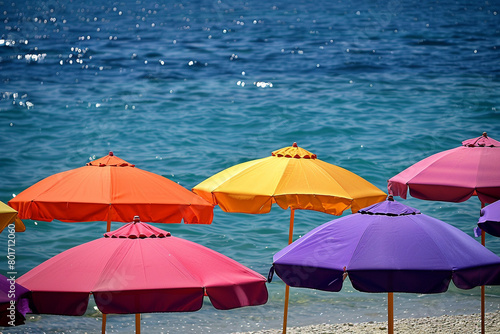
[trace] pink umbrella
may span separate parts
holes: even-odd
[[[426,200],[454,202],[463,202],[475,194],[483,204],[490,203],[500,199],[500,142],[488,137],[485,132],[481,137],[467,140],[462,142],[462,146],[435,154],[416,163],[388,180],[388,190],[391,195],[399,196],[406,199],[408,190],[413,197]]]
[[[435,154],[416,163],[388,180],[388,194],[406,198],[408,190],[413,197],[425,200],[456,202],[462,202],[467,200],[472,196],[477,196],[483,206],[500,199],[500,142],[488,137],[486,132],[480,137],[462,141],[462,146]],[[484,334],[484,285],[481,289],[481,329]],[[482,237],[482,244],[485,245],[485,235],[483,230]]]
[[[122,314],[160,312],[184,312],[200,310],[205,294],[209,298],[215,308],[224,310],[246,306],[266,304],[268,297],[265,278],[261,275],[225,256],[198,244],[182,239],[173,237],[170,233],[141,222],[137,216],[134,221],[114,231],[105,233],[104,237],[67,250],[46,261],[20,277],[17,281],[32,292],[34,312],[42,314],[83,315],[87,309],[89,294],[93,294],[97,306],[103,314]]]

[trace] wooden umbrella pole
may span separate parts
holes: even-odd
[[[388,294],[388,332],[389,334],[393,334],[394,332],[394,323],[393,304],[393,294],[394,293],[390,292]]]
[[[284,312],[283,329],[282,333],[285,334],[286,334],[287,324],[288,303],[289,301],[289,287],[290,286],[286,285],[285,294],[285,299]]]
[[[106,322],[107,318],[106,314],[103,313],[102,318],[102,334],[105,334],[106,328]],[[107,232],[110,232],[111,222],[111,221],[108,217],[107,224]]]
[[[102,314],[102,334],[105,334],[106,328],[106,314]]]
[[[485,286],[481,286],[481,334],[485,334]]]
[[[485,334],[485,286],[481,286],[481,334]],[[485,245],[485,231],[481,230],[481,243],[484,247]],[[484,208],[485,204],[481,202],[481,209]]]
[[[286,285],[285,294],[284,316],[283,323],[283,334],[286,334],[287,322],[288,305],[289,301],[289,287],[290,286]],[[290,222],[289,233],[289,239],[288,244],[291,244],[293,241],[293,235],[294,215],[294,211],[295,211],[292,207],[291,210]]]
[[[135,314],[136,332],[136,334],[140,334],[140,323],[141,319],[140,314]]]
[[[291,208],[290,222],[289,233],[289,237],[288,244],[291,244],[293,241],[293,235],[294,219],[294,215],[295,209]]]

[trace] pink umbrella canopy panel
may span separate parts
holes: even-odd
[[[462,142],[462,146],[434,154],[416,163],[388,180],[388,190],[390,194],[406,198],[408,190],[413,197],[426,200],[454,202],[463,202],[476,194],[482,203],[492,203],[500,198],[500,142],[488,137],[485,132],[483,136]]]
[[[138,222],[128,224],[115,231],[106,233],[104,237],[75,247],[61,253],[46,261],[19,278],[17,282],[23,285],[32,291],[35,313],[70,315],[83,315],[87,309],[89,294],[92,293],[98,308],[104,313],[115,313],[120,314],[162,312],[185,312],[199,310],[202,306],[204,295],[208,296],[214,307],[218,309],[229,309],[246,306],[261,305],[267,302],[268,294],[264,277],[239,263],[219,253],[198,244],[172,236],[167,232],[147,224]]]

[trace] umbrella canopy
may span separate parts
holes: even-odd
[[[274,151],[270,157],[250,161],[236,165],[220,172],[200,183],[191,190],[215,205],[219,205],[223,211],[257,214],[268,213],[274,203],[284,209],[291,209],[289,233],[289,245],[293,239],[293,232],[294,210],[298,209],[318,211],[339,216],[346,210],[350,208],[352,212],[356,212],[361,208],[382,201],[386,198],[386,194],[375,186],[359,176],[345,169],[320,160],[317,156],[293,143],[292,147],[287,147]],[[284,311],[283,334],[286,334],[289,287],[286,285]]]
[[[213,218],[213,206],[209,203],[178,184],[162,176],[140,169],[116,156],[111,151],[108,156],[90,162],[85,166],[53,175],[42,180],[20,193],[16,197],[9,201],[9,205],[18,210],[20,218],[44,221],[51,221],[55,219],[65,222],[108,221],[129,222],[131,218],[138,214],[147,222],[179,223],[183,220],[189,224],[210,224]]]
[[[479,221],[478,222],[478,226],[484,231],[496,237],[500,237],[500,201],[495,201],[497,202],[492,203],[481,209]]]
[[[500,285],[500,258],[462,231],[444,222],[421,213],[417,210],[395,201],[388,200],[363,209],[356,214],[343,217],[319,226],[276,254],[273,259],[276,272],[289,286],[306,287],[329,291],[341,291],[344,273],[347,272],[354,288],[364,292],[392,292],[437,293],[446,291],[451,280],[461,289],[469,289],[481,285]],[[310,273],[304,277],[303,272]]]
[[[83,315],[87,308],[89,293],[93,294],[96,303],[101,312],[121,314],[159,312],[182,312],[195,311],[201,308],[204,295],[207,295],[215,308],[224,310],[245,306],[266,304],[268,295],[264,277],[233,260],[219,253],[198,244],[172,236],[167,232],[147,224],[136,221],[111,232],[105,233],[104,237],[75,247],[63,252],[44,262],[20,277],[17,281],[32,291],[35,313],[69,315]]]
[[[346,216],[319,226],[279,252],[275,254],[273,268],[280,278],[287,284],[294,287],[303,287],[329,291],[340,291],[347,274],[354,288],[364,292],[389,292],[391,301],[393,292],[436,293],[447,291],[451,279],[460,289],[469,289],[482,285],[500,285],[500,258],[462,231],[446,223],[423,214],[417,210],[397,202],[389,200],[366,208],[353,215]],[[391,333],[392,303],[389,307],[389,332]]]
[[[31,300],[31,295],[30,291],[21,285],[15,282],[15,278],[11,277],[6,277],[0,274],[0,326],[17,326],[25,323],[25,314],[31,312],[29,305]]]
[[[478,196],[482,206],[500,199],[500,148],[500,142],[488,137],[486,132],[480,137],[462,141],[462,146],[435,154],[416,163],[388,180],[388,193],[406,198],[408,190],[413,197],[426,200],[454,202],[464,202],[472,196]],[[481,314],[482,320],[481,333],[485,333],[485,289],[481,287]],[[481,241],[485,246],[485,234],[483,230]]]
[[[292,147],[287,147],[274,151],[270,157],[249,161],[226,169],[216,174],[197,185],[192,190],[213,204],[218,204],[223,211],[260,214],[269,212],[274,202],[284,209],[288,208],[318,211],[340,216],[344,210],[351,208],[354,213],[361,208],[385,200],[386,194],[368,181],[345,169],[328,163],[318,159],[316,155],[298,146],[295,142]]]
[[[475,194],[482,203],[491,203],[500,199],[500,151],[500,142],[488,137],[485,132],[481,137],[467,140],[462,142],[462,146],[435,154],[416,163],[388,180],[388,190],[390,194],[406,198],[408,190],[413,197],[426,200],[457,202],[465,201]]]
[[[26,228],[22,221],[19,219],[17,211],[0,201],[0,234],[9,224],[14,223],[15,228],[15,232],[23,232],[27,229]]]

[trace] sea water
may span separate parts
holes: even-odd
[[[297,143],[327,162],[348,169],[385,191],[388,179],[410,165],[434,153],[459,146],[463,140],[480,136],[485,131],[494,139],[500,140],[500,14],[499,1],[430,0],[408,1],[337,0],[333,1],[216,1],[17,1],[0,1],[0,200],[5,202],[38,181],[53,174],[78,167],[111,151],[139,168],[158,173],[189,189],[220,170],[246,161],[269,156],[271,151]],[[290,211],[276,207],[267,215],[227,214],[216,207],[212,225],[156,224],[176,236],[197,242],[234,259],[266,276],[275,253],[287,245]],[[281,327],[285,285],[276,277],[268,286],[270,296],[267,305],[226,311],[215,310],[207,300],[199,312],[142,314],[144,333],[225,333]],[[324,322],[384,321],[386,317],[386,295],[356,292],[347,280],[340,293],[291,288],[289,327]],[[101,237],[105,230],[103,222],[83,223],[42,222],[26,220],[27,232],[16,234],[16,269],[20,275],[49,258],[76,245]],[[480,312],[479,289],[459,290],[451,284],[448,292],[434,295],[395,294],[395,318]],[[26,325],[1,331],[5,333],[92,333],[100,331],[101,315],[91,302],[85,317],[35,315],[29,318]],[[395,198],[472,235],[479,216],[480,204],[476,197],[460,204]],[[295,212],[295,240],[313,228],[338,217],[310,211]],[[134,315],[109,315],[107,328],[110,333],[133,332]],[[500,288],[487,287],[486,311],[500,309]],[[500,255],[500,240],[487,236],[487,247]],[[7,255],[7,232],[0,234],[0,254]],[[7,259],[0,260],[0,273],[7,273]]]

